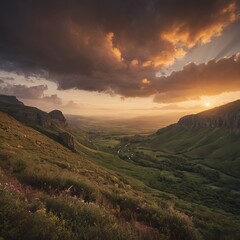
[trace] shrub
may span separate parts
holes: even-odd
[[[107,211],[101,208],[94,204],[79,203],[79,201],[75,200],[70,200],[66,201],[54,198],[50,198],[52,199],[47,199],[46,204],[48,211],[51,211],[65,219],[69,227],[72,231],[76,239],[97,239],[114,240],[136,239],[136,234],[128,227],[124,227],[119,224],[116,220],[114,216],[110,215]]]
[[[71,232],[67,229],[62,220],[55,215],[50,212],[47,213],[44,208],[36,210],[34,213],[30,211],[27,204],[14,196],[0,190],[0,234],[4,239],[15,240],[43,240],[41,239],[50,240],[68,240],[72,239]]]
[[[80,179],[69,178],[64,176],[60,177],[55,175],[45,174],[46,175],[41,174],[37,174],[32,172],[25,172],[24,174],[19,176],[22,181],[35,187],[47,190],[52,189],[58,191],[69,191],[70,194],[74,196],[81,196],[84,200],[88,202],[95,201],[97,197],[98,193],[96,188],[93,186]]]

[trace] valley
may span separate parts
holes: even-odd
[[[0,2],[0,240],[240,240],[240,0],[175,1],[163,0],[9,0]]]
[[[229,218],[235,219],[237,226],[240,214],[239,210],[240,202],[239,180],[240,165],[239,158],[240,154],[239,147],[240,141],[239,137],[224,129],[209,128],[186,129],[183,127],[174,125],[161,129],[156,133],[148,135],[144,134],[142,135],[115,133],[102,133],[100,129],[94,133],[85,129],[86,138],[91,142],[90,149],[86,149],[86,155],[91,156],[94,161],[102,166],[121,173],[137,180],[144,184],[141,190],[158,198],[174,202],[175,206],[189,214],[202,217],[200,222],[196,217],[196,223],[200,225],[205,231],[208,231],[208,218],[215,224],[215,235],[221,229],[220,224],[225,226]],[[237,230],[228,230],[233,232]],[[222,223],[218,219],[221,218]]]
[[[240,137],[228,129],[209,126],[205,127],[188,127],[177,123],[156,131],[141,131],[142,126],[135,125],[134,129],[125,125],[126,133],[123,128],[116,128],[116,122],[107,121],[105,125],[103,120],[80,118],[66,115],[66,121],[59,112],[48,127],[44,126],[33,116],[38,116],[39,111],[28,107],[1,103],[0,124],[0,165],[1,169],[0,184],[1,203],[0,212],[4,217],[4,221],[0,222],[0,235],[7,239],[32,239],[32,235],[48,239],[100,239],[132,239],[190,239],[237,239],[240,235],[239,229],[240,221],[240,180],[239,176],[240,168]],[[68,147],[59,137],[65,132],[74,139],[74,148]],[[24,222],[29,225],[29,220],[40,226],[37,230],[27,231]],[[23,224],[10,220],[14,218],[24,218]],[[54,225],[58,225],[57,229],[53,230]],[[15,115],[18,108],[22,110]],[[16,208],[16,213],[10,210]],[[41,116],[47,114],[40,112]]]

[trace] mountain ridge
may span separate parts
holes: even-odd
[[[236,101],[222,105],[218,107],[195,114],[185,116],[179,119],[178,123],[177,124],[184,127],[189,128],[205,127],[216,128],[225,128],[236,134],[240,135],[240,100],[236,100]]]
[[[32,212],[29,216],[34,216],[45,211],[45,217],[48,222],[51,218],[50,213],[67,223],[64,226],[70,234],[78,234],[77,239],[81,239],[82,234],[87,234],[84,239],[95,239],[99,234],[103,234],[101,239],[144,239],[152,240],[167,239],[176,240],[211,239],[215,240],[224,239],[239,239],[239,207],[240,200],[239,185],[240,181],[239,176],[240,166],[239,149],[240,137],[225,129],[191,127],[187,128],[177,124],[160,129],[158,134],[148,135],[131,135],[126,131],[126,135],[119,134],[115,135],[92,131],[92,127],[83,131],[82,124],[67,126],[64,131],[69,131],[75,139],[76,152],[70,151],[62,146],[58,135],[57,128],[36,128],[37,125],[26,124],[5,113],[1,113],[1,108],[20,109],[32,111],[42,111],[34,108],[1,103],[0,108],[0,186],[8,186],[13,183],[3,179],[15,179],[27,189],[34,189],[32,199],[36,191],[41,197],[34,203],[40,205],[32,207],[31,202],[25,203]],[[0,213],[8,208],[10,216],[15,213],[10,209],[15,209],[15,194],[9,202],[9,195],[5,191],[2,196],[0,188]],[[99,224],[110,214],[113,220],[109,223]],[[100,209],[102,215],[96,216],[94,206]],[[58,119],[60,112],[54,110],[51,114]],[[15,224],[6,217],[6,221],[14,228]],[[93,228],[88,221],[89,217],[93,219]],[[60,234],[56,229],[47,233]],[[21,207],[18,213],[20,219],[24,218],[21,214]],[[57,136],[56,141],[50,134]],[[138,238],[139,234],[148,234]],[[87,214],[83,211],[87,206]],[[87,225],[82,225],[87,219]],[[214,114],[205,113],[205,116]],[[115,238],[118,231],[120,235]],[[10,238],[18,240],[23,238]],[[71,237],[65,240],[75,239]],[[30,198],[28,193],[25,197]],[[106,214],[104,209],[109,210]],[[21,225],[16,228],[22,229]]]
[[[21,102],[14,96],[0,95],[0,111],[8,114],[13,117],[17,120],[27,125],[32,127],[37,130],[40,131],[49,137],[61,143],[66,147],[73,151],[75,150],[74,145],[74,140],[71,134],[67,132],[66,128],[68,124],[66,118],[60,110],[54,110],[48,113],[37,108],[36,107],[26,106]]]

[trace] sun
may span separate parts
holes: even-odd
[[[211,105],[211,103],[207,101],[208,102],[204,102],[204,106],[206,107],[210,107]]]

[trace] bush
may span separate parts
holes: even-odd
[[[47,199],[46,204],[48,211],[53,212],[58,216],[60,216],[65,219],[69,227],[72,231],[76,239],[98,239],[113,240],[117,239],[121,240],[130,239],[137,239],[136,236],[129,226],[124,227],[117,223],[116,219],[112,216],[106,211],[93,204],[89,204],[81,203],[75,200],[70,200],[66,201],[54,198],[50,198],[52,199]]]
[[[30,172],[26,172],[18,177],[24,182],[38,188],[48,190],[63,191],[67,191],[73,196],[81,196],[85,201],[90,202],[95,201],[97,197],[98,193],[97,189],[93,186],[79,179],[68,178],[63,176],[63,177],[47,174],[43,175]]]
[[[63,221],[55,215],[50,212],[47,213],[44,208],[38,210],[34,212],[30,211],[27,204],[23,202],[15,196],[12,196],[9,194],[0,190],[0,234],[4,239],[15,240],[43,240],[41,239],[50,240],[68,240],[72,239],[72,235],[70,231],[65,226]]]

